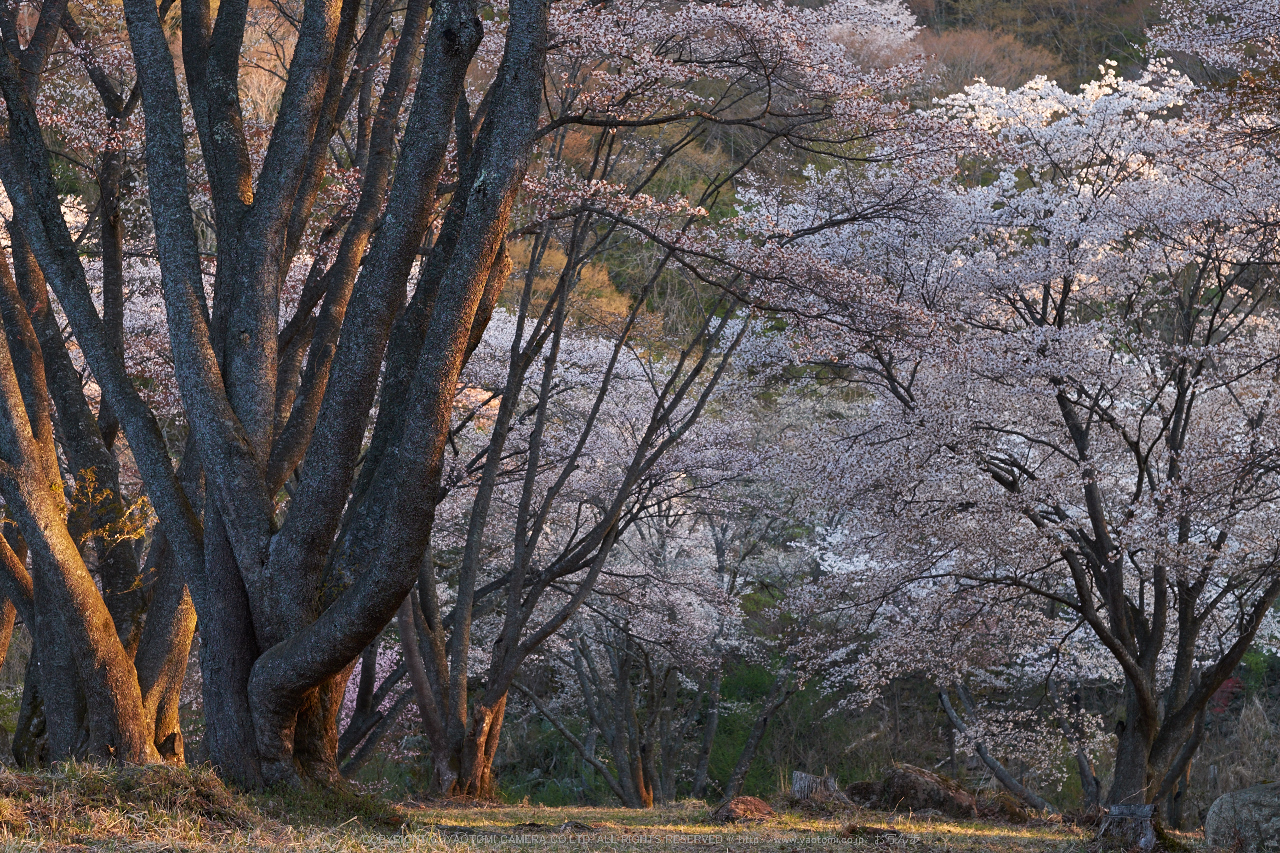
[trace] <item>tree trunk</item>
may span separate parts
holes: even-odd
[[[739,795],[743,783],[771,717],[795,692],[790,671],[785,668],[776,678],[769,694],[745,742],[725,790],[723,799],[727,801]]]
[[[703,730],[703,736],[693,782],[692,797],[701,799],[705,796],[708,782],[709,762],[718,724],[721,681],[721,675],[718,671],[713,678],[708,696],[708,704],[707,715]]]
[[[582,785],[584,790],[592,786],[594,779],[595,767],[591,762],[595,755],[599,733],[593,726],[588,732],[580,750],[581,767],[580,768]]]
[[[1101,802],[1101,784],[1096,774],[1094,764],[1092,760],[1082,747],[1076,749],[1076,760],[1083,791],[1083,804],[1086,809],[1096,808]]]
[[[17,610],[12,601],[6,599],[0,605],[0,666],[2,666],[8,654],[10,647],[17,614]]]
[[[120,203],[121,185],[124,171],[125,159],[123,152],[112,150],[102,153],[98,173],[101,224],[100,235],[102,256],[103,294],[103,322],[110,346],[123,358],[124,352],[123,329],[124,309],[124,224]],[[113,446],[120,427],[119,420],[105,397],[101,402],[97,419],[105,445],[109,448]]]
[[[138,646],[135,664],[147,714],[154,722],[154,744],[166,763],[185,764],[185,749],[179,722],[181,694],[196,624],[196,613],[182,577],[167,551],[162,533],[157,533],[152,545],[157,574]]]
[[[1130,735],[1127,730],[1120,738],[1116,756],[1113,782],[1107,797],[1108,805],[1121,804],[1143,804],[1154,792],[1146,748],[1146,740],[1140,732]]]
[[[1107,805],[1139,805],[1152,802],[1156,794],[1154,774],[1150,764],[1151,750],[1156,734],[1149,725],[1145,724],[1130,689],[1127,689],[1126,714],[1119,736],[1113,781],[1107,797]]]
[[[47,726],[43,711],[42,699],[39,694],[39,649],[34,646],[25,671],[23,691],[12,742],[13,759],[20,768],[29,769],[47,763]]]
[[[33,639],[33,661],[36,667],[35,682],[46,739],[43,748],[27,749],[28,754],[34,753],[40,756],[40,763],[84,758],[83,750],[87,747],[87,709],[70,644],[60,630],[55,617],[39,606],[41,581],[37,572],[36,582],[37,596],[36,622],[31,628]]]
[[[336,759],[338,743],[337,719],[350,674],[354,666],[354,660],[346,669],[312,692],[298,713],[298,721],[294,739],[294,756],[302,777],[314,781],[334,783],[341,779]]]
[[[65,527],[65,518],[49,505],[51,493],[37,482],[27,482],[20,485],[4,482],[6,497],[18,497],[22,505],[18,514],[26,542],[32,551],[33,563],[42,577],[36,584],[36,613],[48,614],[57,635],[74,657],[87,708],[90,734],[87,755],[142,764],[159,758],[152,740],[153,730],[147,719],[134,666],[120,642],[105,604]]]
[[[0,285],[7,295],[4,300],[6,329],[12,337],[21,325],[28,323],[38,345],[44,381],[54,405],[59,443],[76,482],[67,524],[81,548],[92,542],[97,551],[103,598],[123,645],[130,654],[137,648],[146,604],[140,570],[120,490],[118,461],[107,445],[84,394],[82,378],[65,347],[62,330],[50,306],[46,283],[21,228],[12,222],[8,226],[13,256],[12,271],[0,256]]]
[[[245,589],[222,527],[221,516],[213,502],[209,501],[206,508],[205,541],[205,572],[209,598],[220,603],[219,607],[199,615],[205,723],[205,742],[209,758],[224,780],[243,788],[258,788],[263,781],[248,698],[248,681],[258,650]]]
[[[477,701],[472,708],[470,726],[462,743],[459,758],[460,769],[452,790],[453,795],[481,800],[492,800],[496,793],[492,768],[493,761],[499,742],[507,695],[503,693],[494,699]]]
[[[640,744],[632,758],[632,771],[635,787],[639,797],[639,808],[650,809],[654,807],[654,800],[653,781],[651,773],[652,766],[648,756],[648,744]]]
[[[991,755],[983,742],[975,741],[974,746],[979,756],[1005,788],[1031,807],[1044,812],[1057,813],[1057,809],[1017,780],[995,757]],[[945,690],[940,693],[941,703],[953,727],[963,735],[968,730],[952,706]],[[975,714],[975,709],[967,691],[962,684],[955,684],[956,688],[966,710],[971,716]]]
[[[1183,829],[1184,817],[1183,810],[1186,795],[1190,781],[1191,765],[1189,762],[1179,776],[1174,789],[1169,792],[1165,806],[1166,825],[1171,829],[1179,831]]]

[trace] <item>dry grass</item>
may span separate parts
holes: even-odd
[[[957,853],[1019,853],[1026,851],[1084,851],[1091,835],[1080,828],[1045,822],[1038,826],[1006,826],[976,821],[959,821],[941,817],[900,815],[856,809],[816,816],[789,810],[763,822],[720,825],[710,822],[708,805],[695,800],[644,811],[609,808],[515,806],[441,807],[430,805],[411,811],[410,823],[414,833],[430,828],[440,832],[452,844],[491,847],[536,847],[549,853],[606,850],[694,851],[700,849],[797,853],[807,850],[848,850],[872,848],[947,851]],[[852,825],[864,830],[851,835],[846,829]]]
[[[302,851],[308,853],[386,851],[462,853],[496,849],[545,853],[595,853],[724,851],[728,853],[797,853],[875,848],[950,853],[1085,853],[1090,846],[1086,830],[1054,824],[1006,826],[925,816],[895,815],[858,809],[828,814],[782,813],[763,822],[723,826],[711,822],[704,802],[688,801],[645,811],[608,808],[389,803],[367,796],[335,791],[296,790],[245,796],[229,793],[211,772],[161,767],[108,769],[72,764],[45,773],[19,774],[0,769],[0,850],[99,851]]]
[[[259,851],[305,851],[440,850],[446,845],[431,842],[388,844],[389,836],[403,825],[403,810],[367,798],[328,792],[286,792],[248,797],[229,792],[211,771],[160,766],[107,768],[73,763],[46,772],[18,773],[0,768],[0,850]],[[303,820],[287,822],[280,819],[286,811],[299,813]]]

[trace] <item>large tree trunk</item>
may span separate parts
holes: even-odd
[[[169,555],[161,532],[152,545],[157,573],[135,661],[147,715],[154,721],[154,743],[162,759],[180,765],[185,762],[185,749],[179,722],[181,694],[196,624],[195,609],[180,573]]]
[[[82,378],[65,347],[63,332],[51,308],[45,280],[21,228],[11,222],[8,227],[13,253],[12,273],[0,257],[0,281],[14,306],[5,313],[7,328],[24,321],[12,313],[24,307],[39,346],[46,383],[54,403],[59,443],[76,482],[68,524],[81,547],[92,543],[97,551],[104,601],[126,649],[131,653],[137,648],[146,604],[140,568],[132,540],[142,531],[130,530],[120,486],[118,462],[104,438],[96,418],[84,395]]]
[[[1186,793],[1190,783],[1191,765],[1206,735],[1206,719],[1208,711],[1204,708],[1197,717],[1191,734],[1166,772],[1156,795],[1158,801],[1163,793],[1167,797],[1166,808],[1166,817],[1169,826],[1174,829],[1182,829]]]
[[[295,760],[301,776],[314,781],[335,783],[342,779],[337,760],[339,737],[337,721],[350,676],[356,663],[353,659],[343,670],[323,683],[312,692],[299,710],[294,745]]]
[[[1107,805],[1127,804],[1138,805],[1152,802],[1156,794],[1155,786],[1159,780],[1155,778],[1155,770],[1151,766],[1151,753],[1156,733],[1150,725],[1144,721],[1130,689],[1126,689],[1126,714],[1118,740],[1113,781],[1107,797]]]
[[[184,113],[172,52],[154,3],[125,0],[124,11],[146,119],[146,172],[177,385],[209,490],[197,497],[175,481],[168,447],[121,360],[122,266],[119,185],[123,160],[111,151],[100,157],[106,319],[99,316],[61,207],[33,98],[45,55],[0,56],[8,129],[0,169],[35,257],[56,293],[105,398],[99,419],[71,389],[64,343],[36,274],[27,275],[26,299],[51,356],[40,365],[35,335],[11,321],[23,307],[6,292],[5,329],[17,368],[0,358],[0,454],[18,474],[1,484],[33,551],[34,612],[49,617],[49,631],[27,715],[34,729],[39,707],[60,752],[142,761],[182,757],[175,698],[191,633],[193,601],[200,618],[208,754],[225,778],[239,785],[336,776],[336,712],[351,661],[382,627],[412,583],[415,559],[430,533],[430,502],[418,479],[439,470],[459,371],[501,289],[489,286],[537,127],[547,35],[547,3],[513,2],[507,50],[478,140],[459,122],[467,179],[454,188],[450,211],[458,234],[438,253],[433,284],[415,297],[423,311],[422,338],[402,347],[408,377],[397,429],[384,435],[387,455],[364,463],[372,483],[347,501],[392,321],[404,306],[407,277],[430,225],[459,101],[481,32],[474,2],[435,5],[425,43],[418,37],[430,4],[411,2],[375,123],[362,122],[358,147],[368,184],[329,276],[301,393],[279,392],[278,356],[280,285],[302,229],[292,215],[313,201],[323,157],[340,104],[360,4],[354,0],[306,0],[276,125],[257,178],[248,155],[236,85],[248,7],[224,3],[183,2],[183,75],[213,199],[217,261],[213,303],[206,299],[201,252],[189,201]],[[105,604],[67,526],[51,418],[44,401],[53,394],[67,458],[78,479],[105,475],[119,423],[163,525],[156,538],[180,573],[161,576],[144,630],[136,554],[103,536],[99,555]],[[452,787],[488,797],[505,704],[505,687],[463,714]],[[300,486],[279,531],[275,494],[304,458]],[[424,68],[404,135],[396,145],[396,124],[419,55]],[[92,532],[121,516],[116,482],[108,515],[73,524],[75,532]],[[62,6],[46,3],[40,25],[57,35]],[[74,678],[59,676],[58,649],[74,651]],[[321,582],[337,591],[315,609]],[[84,710],[62,696],[73,681]],[[385,25],[374,22],[374,57]]]
[[[206,509],[205,541],[206,595],[221,606],[199,615],[205,723],[205,747],[210,760],[225,780],[241,787],[254,788],[263,784],[248,697],[248,681],[258,651],[247,594],[222,527],[221,516],[211,500]]]
[[[90,724],[89,755],[139,762],[157,758],[132,660],[121,643],[109,611],[68,530],[64,485],[55,446],[49,390],[39,342],[11,277],[0,275],[0,302],[3,306],[5,345],[0,348],[0,455],[6,463],[0,486],[23,535],[35,568],[34,606],[37,616],[49,615],[51,629],[70,649],[84,691]],[[10,574],[22,571],[8,545],[4,543]]]
[[[43,748],[24,746],[24,753],[40,755],[41,761],[63,761],[84,757],[83,750],[87,745],[87,710],[83,691],[70,645],[60,627],[55,616],[44,607],[41,592],[43,571],[35,573],[36,605],[35,623],[30,626],[33,638],[33,660],[36,667],[34,687],[38,697],[46,740]]]
[[[464,737],[460,754],[460,770],[453,786],[453,795],[489,800],[497,796],[492,764],[499,742],[505,711],[507,696],[504,692],[496,697],[485,696],[474,704],[471,713],[470,725]]]

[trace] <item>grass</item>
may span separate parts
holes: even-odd
[[[1011,826],[854,809],[832,814],[786,811],[761,823],[721,825],[710,822],[707,804],[691,800],[643,811],[614,808],[396,803],[349,791],[302,789],[243,795],[228,792],[210,771],[162,767],[101,767],[71,763],[38,773],[15,773],[0,768],[0,850],[85,851],[299,851],[303,853],[374,853],[380,851],[467,853],[499,849],[545,853],[691,853],[702,850],[726,853],[801,853],[824,848],[833,852],[872,849],[937,853],[1093,853],[1088,830],[1051,823]]]
[[[1002,826],[974,821],[958,821],[937,817],[916,817],[857,809],[821,816],[787,811],[763,822],[722,825],[710,822],[708,805],[693,800],[644,811],[615,808],[509,806],[438,809],[429,806],[412,812],[411,824],[430,826],[457,838],[456,828],[476,834],[473,844],[500,845],[512,836],[529,836],[521,843],[559,850],[629,849],[663,851],[696,849],[782,851],[789,853],[824,847],[834,850],[884,846],[888,847],[993,853],[1083,850],[1091,836],[1075,827],[1047,823],[1043,826]],[[849,837],[845,830],[851,824],[868,831]],[[589,831],[576,830],[573,825],[585,825]],[[564,834],[555,830],[570,823]]]
[[[373,798],[337,791],[284,791],[245,796],[228,791],[210,770],[164,767],[105,767],[69,762],[46,772],[18,773],[0,768],[0,850],[207,851],[306,851],[441,850],[445,846],[422,837],[419,843],[387,844],[405,823],[406,810]]]

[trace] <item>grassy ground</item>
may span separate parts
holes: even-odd
[[[468,853],[498,849],[534,853],[699,853],[795,853],[870,850],[952,853],[1085,853],[1091,846],[1086,831],[1062,825],[1007,826],[857,810],[835,814],[804,814],[789,810],[761,823],[724,826],[710,822],[706,804],[690,801],[642,812],[613,808],[396,804],[348,793],[297,790],[246,796],[230,794],[210,772],[155,767],[114,770],[72,764],[47,773],[19,774],[0,769],[0,850],[87,851],[301,851],[305,853],[396,851]]]
[[[799,853],[805,850],[849,850],[869,848],[1001,852],[1082,850],[1090,836],[1074,827],[1046,823],[1040,826],[1000,826],[974,821],[956,821],[938,817],[918,818],[857,809],[822,816],[788,811],[760,823],[721,825],[709,821],[707,805],[691,801],[645,811],[576,807],[547,808],[511,806],[459,809],[419,809],[412,814],[414,823],[438,827],[452,838],[459,837],[455,826],[476,833],[474,844],[501,846],[515,835],[520,844],[559,849],[594,850],[598,849],[672,851],[718,850]]]

